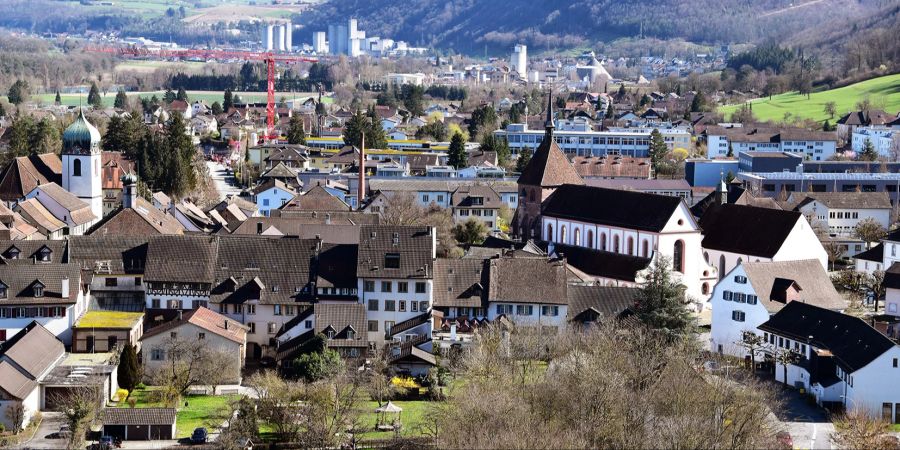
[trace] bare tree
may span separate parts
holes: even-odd
[[[214,392],[216,386],[227,380],[238,378],[240,369],[235,363],[236,357],[202,339],[190,339],[180,336],[170,336],[152,350],[161,350],[166,356],[165,360],[160,366],[153,368],[145,368],[148,377],[153,383],[164,387],[165,397],[165,402],[170,405],[178,404],[178,399],[187,392],[191,386],[211,386]]]
[[[773,355],[774,359],[777,363],[782,365],[783,371],[783,382],[786,387],[788,384],[787,374],[788,372],[788,366],[796,363],[801,360],[801,355],[796,350],[771,346],[771,352]]]
[[[891,444],[891,427],[887,421],[873,416],[867,411],[860,409],[853,409],[838,417],[834,423],[835,431],[831,436],[831,441],[840,448],[855,449],[871,449],[896,448],[896,444]]]
[[[883,238],[887,233],[887,229],[872,217],[859,221],[854,229],[854,236],[864,241],[866,244],[867,250],[870,246],[871,242],[876,242]]]
[[[48,401],[58,406],[71,432],[67,442],[67,449],[75,449],[80,448],[84,441],[85,435],[91,424],[97,420],[103,400],[102,389],[98,386],[73,387],[62,392],[54,392],[49,395]]]
[[[13,402],[7,407],[5,415],[11,425],[11,431],[14,433],[19,433],[23,427],[25,419],[25,406],[20,402]]]
[[[745,330],[742,334],[742,339],[736,343],[747,350],[751,358],[751,372],[755,372],[756,368],[756,358],[757,354],[761,353],[766,344],[764,337],[750,330]]]

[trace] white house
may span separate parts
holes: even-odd
[[[370,343],[379,347],[385,343],[394,324],[405,321],[431,309],[433,297],[433,266],[436,255],[436,232],[432,227],[366,225],[361,227],[357,266],[359,301],[366,306],[368,339]]]
[[[708,304],[712,311],[710,351],[741,357],[749,356],[747,350],[739,345],[746,330],[762,335],[756,328],[791,301],[798,301],[840,311],[846,307],[846,302],[834,288],[827,274],[816,259],[778,262],[744,262],[727,273],[716,285]]]
[[[676,277],[686,288],[686,293],[695,299],[706,299],[717,279],[716,269],[704,260],[701,245],[703,238],[699,227],[682,198],[569,184],[564,184],[556,189],[543,203],[541,214],[541,237],[544,241],[651,259],[657,254],[666,256],[671,262]]]
[[[883,287],[885,288],[885,303],[884,312],[894,316],[900,316],[900,264],[896,263],[892,263],[884,273]]]
[[[101,209],[99,215],[94,212],[92,206],[55,183],[46,183],[38,186],[26,195],[26,199],[33,199],[39,202],[56,219],[65,224],[69,235],[82,235],[95,223],[102,217],[102,200],[99,204]]]
[[[568,311],[567,278],[568,274],[565,259],[538,257],[516,257],[502,256],[488,260],[489,287],[486,297],[486,312],[488,320],[493,321],[503,316],[520,325],[539,327],[548,331],[562,331],[566,327]]]
[[[768,344],[767,353],[792,351],[796,358],[795,362],[787,365],[787,371],[781,363],[776,362],[775,379],[795,387],[802,387],[812,394],[819,405],[839,405],[847,410],[861,409],[890,423],[900,422],[900,386],[896,382],[900,369],[900,348],[894,342],[859,318],[794,300],[758,327]]]
[[[737,155],[741,152],[756,151],[788,152],[802,154],[806,159],[818,161],[827,159],[835,153],[837,145],[837,134],[833,132],[813,131],[797,128],[787,128],[733,127],[709,126],[705,131],[707,138],[707,158],[726,157],[730,151],[733,155]]]
[[[871,219],[882,225],[886,229],[890,228],[892,206],[888,192],[821,192],[817,193],[793,193],[788,199],[788,204],[797,204],[793,209],[802,213],[814,223],[817,221],[825,226],[832,235],[849,236],[853,234],[857,224],[864,220]]]
[[[264,216],[268,217],[272,209],[276,209],[286,204],[297,195],[297,191],[280,180],[272,178],[258,186],[253,191],[253,198],[260,213]]]
[[[827,269],[828,257],[821,243],[803,214],[799,212],[733,204],[721,204],[708,208],[700,220],[700,225],[704,235],[702,243],[704,257],[709,264],[718,266],[718,275],[722,276],[743,262],[787,261],[811,259],[818,260],[823,268]]]
[[[893,152],[900,151],[900,127],[872,126],[866,127],[858,127],[853,130],[851,143],[854,152],[860,153],[864,150],[866,141],[871,143],[879,155],[893,159]]]
[[[41,409],[41,388],[38,382],[54,368],[65,356],[64,345],[55,336],[36,321],[31,321],[15,334],[0,344],[0,423],[8,430],[12,430],[14,426],[10,417],[7,413],[12,406],[21,405],[24,413],[22,427],[27,426],[31,421],[35,413]]]
[[[37,322],[60,339],[68,346],[71,342],[71,328],[87,308],[88,296],[87,287],[83,287],[80,267],[76,265],[41,261],[41,256],[34,257],[21,253],[21,260],[10,259],[6,264],[0,266],[0,341],[5,340],[32,322]],[[5,250],[5,254],[9,255],[16,250],[14,246]],[[48,249],[44,246],[38,253]]]

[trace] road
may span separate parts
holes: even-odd
[[[211,177],[219,195],[219,199],[223,200],[229,195],[236,195],[240,193],[240,189],[233,184],[233,178],[229,168],[221,163],[214,161],[207,161],[206,163]]]
[[[797,390],[789,389],[784,391],[783,404],[781,408],[776,414],[781,422],[792,436],[794,448],[815,449],[832,449],[831,435],[834,431],[833,423],[829,419],[824,409],[809,404],[806,399]],[[780,389],[780,386],[775,388]]]

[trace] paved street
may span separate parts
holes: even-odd
[[[22,448],[29,449],[64,449],[66,444],[64,439],[56,438],[55,434],[63,423],[63,418],[61,413],[55,412],[43,412],[43,419],[34,436],[30,441],[22,444]]]
[[[229,195],[235,195],[240,193],[240,190],[233,183],[233,179],[230,170],[224,164],[214,161],[207,161],[206,163],[214,184],[219,194],[220,200],[225,198]]]
[[[798,391],[791,389],[784,391],[783,406],[776,414],[779,420],[785,425],[785,429],[791,434],[794,448],[815,449],[832,449],[832,444],[830,437],[835,428],[827,415],[825,410],[814,405],[810,405],[804,397]],[[780,390],[780,386],[775,387]]]

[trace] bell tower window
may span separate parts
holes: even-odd
[[[80,159],[75,159],[73,163],[72,172],[72,176],[76,176],[80,177],[81,175],[82,170],[81,166],[82,164]]]

